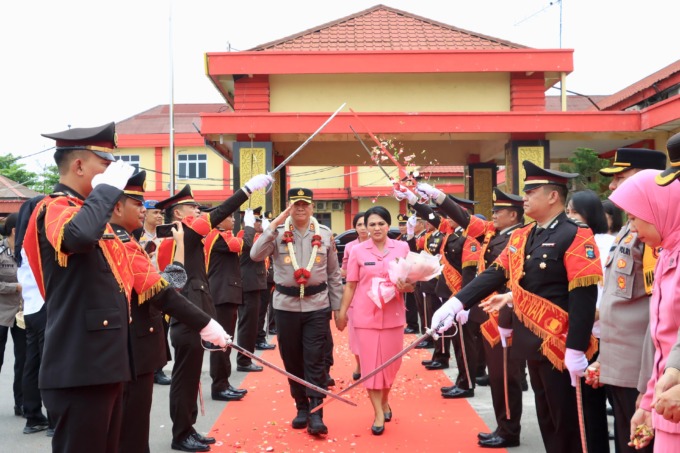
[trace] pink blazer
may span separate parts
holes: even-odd
[[[348,261],[346,281],[351,282],[358,282],[352,302],[353,311],[352,320],[355,328],[368,328],[377,329],[401,327],[405,324],[405,308],[402,294],[397,292],[395,297],[380,309],[368,295],[373,277],[387,277],[388,263],[397,258],[405,258],[409,252],[409,247],[406,242],[393,240],[388,238],[383,252],[379,251],[370,239],[353,247]]]

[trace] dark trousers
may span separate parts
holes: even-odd
[[[605,385],[604,389],[611,402],[614,414],[615,448],[615,453],[652,453],[654,444],[653,438],[651,444],[642,449],[637,450],[633,447],[629,447],[628,444],[630,437],[630,421],[635,412],[635,404],[638,396],[638,392],[636,388],[621,387],[610,385]]]
[[[554,368],[551,362],[547,360],[528,360],[527,365],[532,388],[534,392],[537,416],[542,438],[546,452],[555,453],[582,453],[577,409],[575,388],[571,386],[570,374],[566,371],[561,372]]]
[[[279,351],[286,370],[290,373],[322,388],[326,389],[326,380],[324,354],[324,347],[327,342],[327,334],[329,327],[330,308],[307,312],[291,312],[280,310],[275,310]],[[291,395],[295,400],[303,400],[309,397],[322,398],[326,396],[289,379]]]
[[[606,411],[607,401],[606,391],[604,387],[600,387],[596,389],[585,383],[585,379],[581,379],[584,420],[586,435],[588,453],[609,453],[608,424]],[[588,363],[594,363],[597,359],[597,353]],[[599,338],[598,340],[598,350],[599,348]]]
[[[504,375],[503,347],[500,343],[492,347],[485,339],[483,344],[487,361],[489,380],[493,407],[497,423],[496,433],[507,440],[513,441],[520,439],[522,408],[522,391],[521,387],[522,369],[522,360],[510,358],[510,349],[507,350],[507,374],[508,400],[510,412],[510,418],[506,418]]]
[[[426,329],[430,327],[432,317],[433,313],[431,305],[431,300],[428,300],[425,295],[420,289],[421,288],[416,288],[416,290],[413,294],[415,299],[418,312],[420,318],[421,334],[425,333]]]
[[[169,324],[166,320],[165,316],[162,317],[162,321],[164,332],[164,340],[166,352],[166,357],[168,361],[172,360],[172,357],[170,349],[170,344],[168,339],[169,335]],[[162,371],[163,367],[160,367],[158,371]]]
[[[459,370],[455,385],[462,389],[474,389],[476,385],[475,377],[478,366],[478,357],[479,353],[477,348],[480,331],[479,324],[473,321],[469,320],[462,328],[458,323],[459,333],[452,339],[453,343],[456,363]],[[461,341],[461,334],[465,346],[464,350],[466,354],[463,354],[463,345]],[[471,382],[468,382],[466,369],[469,373]]]
[[[415,293],[405,293],[404,295],[406,314],[406,327],[411,329],[418,333],[419,330],[418,316],[418,311],[415,297]]]
[[[24,414],[27,420],[27,426],[32,426],[44,420],[44,416],[42,413],[42,397],[39,387],[38,380],[40,365],[44,343],[44,334],[46,322],[46,309],[44,304],[39,311],[24,317],[26,328],[26,358],[22,380],[23,396]],[[47,415],[50,422],[50,427],[54,427],[53,422],[49,413]]]
[[[435,361],[448,364],[450,357],[450,350],[453,332],[456,330],[450,329],[436,341],[434,343],[434,349],[432,357],[432,361]],[[426,293],[425,295],[427,307],[432,313],[438,310],[443,305],[441,298],[434,294]],[[431,313],[429,317],[431,321]]]
[[[122,413],[123,383],[115,383],[90,386],[55,389],[42,389],[42,393],[44,404],[56,421],[55,433],[52,439],[52,453],[89,453],[93,452],[108,453],[118,453],[122,419]]]
[[[173,367],[169,398],[171,419],[173,423],[172,432],[174,442],[181,442],[195,432],[193,425],[195,424],[198,412],[197,401],[204,352],[199,333],[180,323],[176,323],[171,326],[170,335],[171,341],[175,351],[175,362]]]
[[[236,340],[238,345],[250,352],[254,353],[257,335],[260,301],[260,290],[243,292],[243,302],[238,309],[238,328]],[[252,359],[245,355],[238,353],[237,358],[237,364],[240,366],[248,366],[252,364]]]
[[[211,389],[212,393],[217,393],[228,389],[230,384],[229,379],[231,375],[232,368],[230,359],[231,347],[224,351],[210,352],[210,375],[212,379]],[[215,305],[216,315],[216,319],[229,335],[233,338],[238,314],[239,305],[228,303]]]
[[[9,332],[12,337],[14,348],[14,369],[13,392],[15,405],[19,407],[23,407],[23,397],[22,382],[26,357],[26,335],[25,330],[18,327],[15,320],[12,327],[0,326],[0,370],[4,361],[4,352]]]
[[[334,343],[330,326],[330,323],[332,319],[332,311],[328,311],[328,328],[326,334],[326,342],[324,348],[324,363],[326,375],[327,378],[330,378],[330,368],[333,366],[334,362],[333,352],[334,348]]]
[[[488,373],[486,371],[487,365],[486,350],[483,344],[487,342],[486,341],[481,333],[481,330],[476,332],[476,346],[475,348],[477,352],[477,364],[476,369],[474,373],[475,377],[479,377],[483,376]]]
[[[150,415],[152,400],[154,380],[154,373],[150,372],[136,377],[136,379],[125,383],[123,390],[123,416],[119,450],[120,453],[150,453],[149,445]]]
[[[269,309],[271,305],[272,297],[273,293],[272,293],[274,286],[268,283],[267,289],[260,291],[260,303],[258,317],[258,322],[256,343],[266,343],[268,330],[271,328],[273,314]]]

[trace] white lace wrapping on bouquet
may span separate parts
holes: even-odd
[[[368,295],[378,308],[382,309],[384,305],[392,300],[396,294],[396,289],[393,283],[388,278],[380,277],[373,277],[371,283],[371,289],[368,293]]]
[[[423,251],[419,253],[409,252],[405,258],[398,258],[388,264],[388,273],[390,281],[395,284],[399,280],[406,281],[413,283],[420,281],[427,281],[440,275],[444,267],[440,263],[440,255],[431,255]]]

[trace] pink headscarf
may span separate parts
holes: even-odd
[[[664,188],[655,183],[655,176],[661,172],[654,170],[642,170],[628,179],[610,195],[609,199],[621,208],[634,216],[654,225],[662,238],[661,246],[665,250],[670,251],[680,248],[680,182],[674,182]]]

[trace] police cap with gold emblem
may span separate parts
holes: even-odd
[[[273,211],[265,211],[263,215],[263,218],[269,220],[273,220],[274,216]]]
[[[116,146],[117,138],[115,132],[115,123],[111,122],[102,126],[89,128],[73,128],[61,132],[41,134],[44,137],[56,140],[56,150],[54,156],[56,162],[59,163],[62,157],[71,151],[80,150],[87,150],[92,152],[104,159],[113,162],[116,160],[111,153]]]
[[[577,173],[570,173],[547,169],[542,168],[528,160],[524,160],[522,163],[525,170],[526,176],[524,180],[524,192],[530,191],[547,184],[556,185],[567,187],[570,180],[580,175]]]
[[[667,145],[668,157],[670,161],[670,167],[655,177],[657,184],[661,186],[665,186],[676,180],[680,175],[680,133],[677,133],[668,140]]]
[[[397,216],[398,224],[400,225],[404,225],[407,223],[408,217],[406,214],[399,213]]]
[[[523,209],[524,204],[523,202],[523,198],[517,195],[512,194],[508,194],[503,192],[497,188],[493,188],[493,202],[492,211],[499,211],[497,210],[512,208]]]
[[[454,195],[448,195],[449,199],[450,198],[456,203],[460,206],[471,212],[474,210],[474,205],[478,204],[478,202],[476,201],[462,198],[453,196]]]
[[[259,206],[255,208],[248,208],[252,210],[256,221],[261,221],[261,216],[262,206]],[[241,217],[242,219],[246,211],[244,210],[240,210],[239,213]]]
[[[666,156],[663,152],[649,149],[639,148],[619,148],[616,152],[612,166],[601,169],[600,173],[605,176],[610,176],[631,169],[649,169],[664,170],[666,167]]]
[[[313,203],[313,194],[312,190],[305,188],[291,188],[288,192],[288,198],[290,202],[294,203],[298,201],[303,201],[307,203]]]
[[[123,190],[124,195],[144,203],[144,195],[146,184],[146,171],[142,171],[135,174],[129,178],[127,183]]]
[[[174,195],[168,198],[157,203],[156,209],[161,209],[167,211],[173,207],[180,204],[186,204],[200,206],[200,204],[194,199],[193,194],[189,185],[187,183],[181,191]]]

